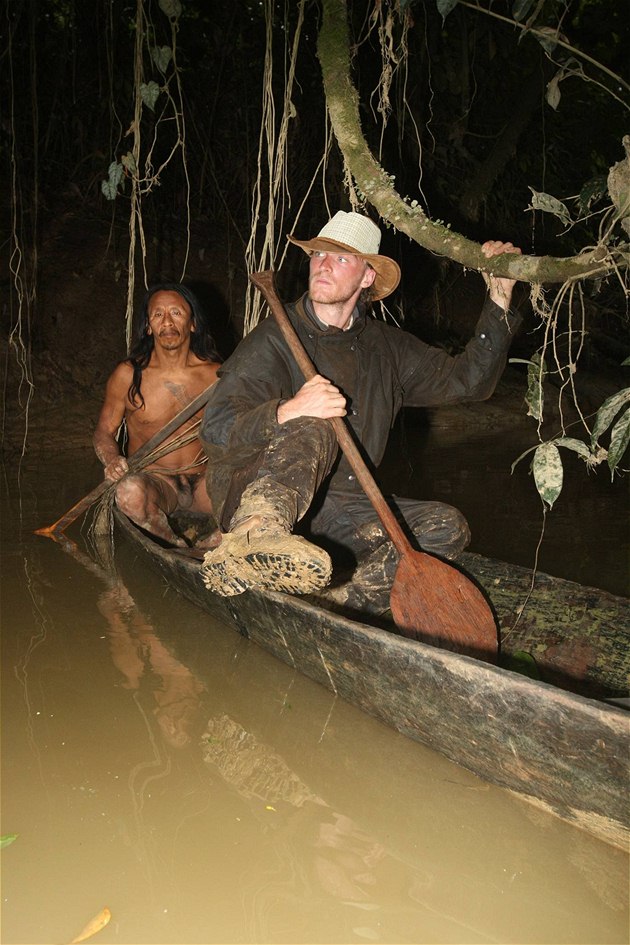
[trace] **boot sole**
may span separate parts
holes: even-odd
[[[325,587],[330,581],[332,570],[330,558],[324,550],[300,537],[289,534],[264,538],[248,539],[247,535],[234,535],[231,541],[229,533],[224,536],[222,544],[205,556],[202,572],[203,579],[208,589],[223,596],[235,596],[250,588],[264,589],[294,594],[307,594]]]

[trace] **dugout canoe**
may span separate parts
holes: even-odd
[[[627,850],[630,836],[630,713],[627,708],[630,664],[630,600],[544,574],[537,574],[533,588],[530,570],[468,553],[461,563],[485,589],[497,614],[502,638],[502,665],[496,666],[399,636],[387,624],[387,615],[362,621],[343,615],[323,596],[298,597],[279,593],[250,591],[228,599],[208,592],[201,578],[200,561],[159,545],[116,511],[116,525],[135,550],[179,593],[281,660],[399,732],[435,750],[484,779],[611,844]],[[534,670],[540,678],[531,678],[507,665]],[[520,664],[518,653],[529,654]]]

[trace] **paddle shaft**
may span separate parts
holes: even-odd
[[[397,628],[407,636],[495,662],[497,650],[497,629],[493,614],[481,591],[461,572],[446,562],[413,548],[367,467],[344,420],[340,418],[331,418],[338,442],[400,556],[390,595],[390,606]],[[263,293],[283,336],[307,381],[317,373],[275,292],[272,270],[250,274],[250,279]]]
[[[331,420],[338,442],[365,493],[370,500],[392,542],[401,556],[413,552],[413,548],[384,497],[361,455],[343,418],[334,416]],[[282,333],[292,353],[306,380],[310,380],[318,373],[288,317],[275,291],[272,270],[250,274],[250,280],[262,292]]]
[[[207,403],[213,385],[210,385],[195,398],[171,420],[144,443],[133,455],[130,459],[129,472],[133,472],[139,462],[160,445],[185,422],[192,417]],[[52,525],[38,530],[34,533],[46,536],[51,536],[61,533],[85,511],[104,494],[106,490],[114,485],[114,481],[105,479],[101,483],[82,498]]]

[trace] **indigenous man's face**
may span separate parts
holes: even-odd
[[[149,324],[148,333],[153,335],[157,344],[164,349],[169,350],[176,349],[189,340],[191,332],[194,331],[191,308],[184,298],[176,291],[160,290],[151,297],[148,304],[148,314]]]
[[[315,250],[310,257],[309,294],[312,301],[325,304],[347,303],[354,295],[359,296],[361,289],[371,285],[376,275],[375,271],[369,266],[363,258],[351,254],[345,255],[341,252],[329,253]]]

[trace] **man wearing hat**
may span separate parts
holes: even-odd
[[[306,383],[274,319],[267,318],[248,334],[221,368],[204,416],[200,435],[208,456],[207,486],[215,513],[224,533],[220,546],[206,553],[202,570],[208,589],[228,597],[252,587],[307,594],[329,584],[334,560],[355,566],[353,585],[364,590],[354,605],[378,607],[376,590],[392,579],[398,557],[374,509],[339,447],[329,418],[346,417],[365,459],[375,470],[383,457],[392,425],[402,406],[425,407],[489,398],[506,364],[507,351],[519,318],[508,310],[514,281],[484,275],[489,292],[473,338],[462,353],[454,357],[369,314],[369,302],[387,297],[397,287],[401,273],[396,261],[379,254],[380,230],[369,218],[358,213],[339,211],[311,241],[288,238],[310,255],[308,292],[285,310],[319,374]],[[391,503],[423,550],[453,559],[466,546],[471,535],[460,511],[442,503],[395,498]],[[481,247],[487,257],[507,252],[520,253],[512,244],[490,241]]]

